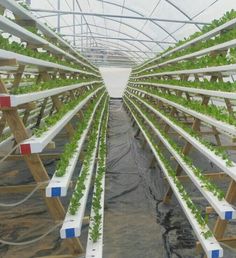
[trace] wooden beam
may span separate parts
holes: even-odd
[[[45,98],[43,101],[43,103],[42,103],[40,111],[35,125],[37,127],[39,126],[44,115],[45,110],[48,102],[49,98]]]
[[[210,214],[215,212],[215,211],[211,206],[207,206],[205,209],[206,214]]]
[[[17,66],[18,64],[16,59],[1,59],[0,62],[0,66]]]
[[[84,257],[84,254],[80,254],[82,255],[59,255],[45,256],[35,257],[38,258],[80,258]]]
[[[42,153],[38,155],[41,157],[39,158],[44,159],[60,159],[60,157],[61,153]],[[20,160],[24,159],[24,156],[22,155],[14,154],[16,155],[11,155],[5,160],[11,160],[15,161],[16,160]],[[5,156],[1,156],[0,154],[0,159],[4,157]]]
[[[28,20],[20,19],[16,17],[15,22],[19,25],[23,27],[36,27],[36,21],[32,20]]]
[[[215,225],[214,228],[213,232],[216,238],[218,239],[223,238],[224,233],[226,229],[228,222],[227,220],[222,220],[218,217]],[[227,193],[225,199],[230,203],[234,203],[236,200],[236,182],[233,180],[231,180],[231,182],[228,188]]]
[[[42,48],[46,49],[47,48],[49,44],[31,44],[27,43],[27,48],[35,50],[38,48]]]
[[[6,11],[5,7],[4,7],[0,5],[0,15],[4,15],[5,9]]]
[[[22,79],[23,74],[25,69],[25,65],[20,65],[18,68],[17,72],[14,76],[14,80],[12,86],[13,87],[18,87]]]
[[[236,146],[234,145],[222,145],[221,148],[229,150],[236,150]]]
[[[53,103],[57,110],[58,111],[62,108],[63,104],[59,99],[58,96],[53,96],[52,99]],[[65,128],[68,134],[69,138],[72,138],[75,132],[75,130],[70,122],[65,126]]]

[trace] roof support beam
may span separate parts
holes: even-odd
[[[141,55],[144,54],[142,50],[138,49],[136,53],[128,51],[130,50],[133,50],[128,46],[130,45],[123,45],[119,47],[116,46],[118,45],[114,43],[114,42],[106,40],[106,41],[101,39],[97,39],[96,46],[93,47],[108,47],[106,48],[108,49],[112,49],[116,48],[116,50],[128,50],[124,53],[130,58],[135,57],[139,57],[145,59],[143,60],[147,60],[148,58]],[[76,47],[81,49],[81,47],[80,45],[76,45],[78,46]],[[121,42],[124,43],[128,43],[126,42]],[[92,47],[94,46],[90,46]],[[147,53],[146,55],[148,55]]]
[[[131,58],[135,60],[135,59],[138,60],[143,60],[143,58],[137,57],[130,57],[123,54],[125,53],[122,53],[114,55],[115,54],[110,55],[109,53],[104,55],[103,53],[95,52],[94,53],[84,52],[84,55],[88,58],[92,58],[93,56],[93,58],[97,57],[98,58],[102,58],[106,59],[106,58],[110,60],[111,58],[115,58],[119,57],[119,58],[121,57],[127,59],[131,59]]]
[[[124,8],[126,10],[139,16],[144,17],[146,16],[136,10],[132,8],[130,8],[126,6],[122,6],[121,4],[117,3],[110,2],[105,0],[97,0],[105,4],[115,6],[120,8]],[[153,24],[162,30],[166,33],[174,40],[177,42],[178,40],[167,30],[160,24],[155,21],[149,21]],[[162,49],[163,49],[161,45],[159,45]],[[143,31],[142,32],[143,34]]]
[[[93,62],[94,61],[99,61],[103,62],[101,61],[109,62],[116,61],[120,61],[132,63],[137,63],[133,60],[131,60],[123,58],[117,58],[109,59],[95,58],[90,58],[89,60]]]
[[[154,51],[153,52],[151,51],[138,51],[126,50],[112,49],[93,47],[88,47],[86,48],[82,48],[85,50],[91,50],[91,52],[96,51],[114,52],[124,52],[139,53],[155,54],[159,53],[158,52]],[[80,46],[73,45],[75,46],[72,47],[79,48],[80,50]],[[83,51],[83,52],[88,53],[90,52]]]
[[[106,27],[106,30],[109,31],[118,32],[118,30],[111,28]],[[130,35],[124,32],[120,32],[120,34],[121,34],[128,37],[128,38],[132,38]],[[95,26],[93,27],[105,29],[105,27],[103,26],[93,25],[89,25],[91,26]],[[149,49],[147,50],[151,50],[151,48],[142,42],[140,42],[141,44],[147,48]],[[100,36],[103,36],[103,34],[94,33],[92,34],[96,34]],[[89,34],[85,34],[83,35],[87,35]],[[153,40],[152,37],[151,40]],[[84,34],[79,34],[82,35]]]
[[[143,42],[155,43],[168,44],[175,44],[175,42],[163,41],[152,40],[140,39],[128,38],[112,37],[100,36],[94,35],[94,32],[93,35],[75,35],[76,36],[74,37],[81,38],[88,38],[92,37],[98,39],[104,39],[117,40],[126,41]],[[63,34],[63,36],[69,37],[73,37],[74,35],[70,34]]]
[[[109,41],[109,39],[107,38],[103,39],[105,38],[97,38],[100,37],[104,37],[104,35],[99,33],[93,33],[93,36],[99,36],[97,37],[96,38],[96,44],[98,40],[106,43],[109,42],[109,44],[113,44],[113,46],[115,46],[118,50],[118,44],[114,41]],[[134,42],[131,42],[124,40],[125,41],[121,41],[122,45],[120,44],[122,46],[126,48],[126,46],[130,46],[129,49],[133,50],[135,48],[137,50],[142,50],[140,51],[144,50],[139,46],[138,45],[133,43]],[[142,56],[142,54],[146,56],[148,58],[150,58],[150,55],[149,55],[144,52],[142,53],[136,53],[136,55]],[[141,42],[139,43],[143,45],[149,50],[151,49],[145,45],[145,44]],[[79,37],[75,37],[80,39],[79,42],[81,42],[81,38]]]
[[[96,46],[104,47],[105,46],[109,48],[113,48],[125,50],[133,50],[133,45],[131,43],[127,42],[122,42],[122,45],[118,46],[117,45],[114,41],[105,40],[101,39],[97,39],[97,43]],[[127,51],[127,55],[135,57],[139,57],[145,59],[149,59],[149,55],[144,52],[143,51],[143,50],[136,47],[135,47],[139,52],[132,53],[128,52]],[[124,44],[127,43],[129,44]]]
[[[115,19],[105,17],[105,20],[107,20],[117,23],[119,23],[128,27],[129,28],[130,28],[140,33],[146,37],[151,40],[153,40],[153,38],[144,32],[143,32],[134,26],[131,25],[122,21],[119,21]],[[106,29],[104,26],[98,25],[89,24],[89,26],[94,27],[101,28],[111,31],[109,30],[113,31],[117,31],[115,30],[114,29],[107,26],[106,25]],[[61,29],[67,28],[73,26],[71,25],[63,25],[65,26],[61,26]],[[80,27],[81,25],[82,24],[77,24],[76,27]],[[156,44],[163,49],[159,44]],[[98,17],[101,18],[103,17]]]
[[[56,13],[56,14],[60,13],[61,15],[65,15],[72,14],[86,16],[90,16],[107,17],[116,18],[121,19],[119,18],[126,19],[144,20],[151,21],[157,21],[175,23],[194,24],[205,25],[209,25],[209,23],[204,22],[200,21],[186,20],[180,20],[166,19],[162,19],[154,17],[147,17],[133,16],[121,15],[107,14],[101,13],[83,12],[79,12],[55,10],[39,9],[29,9],[34,12],[51,13]]]

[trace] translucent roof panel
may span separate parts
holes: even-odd
[[[52,27],[56,28],[58,32],[95,64],[99,66],[132,66],[142,62],[154,56],[158,53],[164,50],[178,41],[187,37],[193,33],[201,30],[204,25],[209,23],[214,19],[220,18],[225,12],[236,8],[236,2],[231,0],[200,0],[196,1],[184,0],[150,0],[146,1],[140,0],[43,0],[39,1],[35,0],[26,0],[30,6],[35,15]]]

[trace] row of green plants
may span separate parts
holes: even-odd
[[[60,155],[60,159],[57,163],[56,168],[56,176],[60,177],[64,176],[67,168],[69,164],[70,160],[73,156],[78,146],[78,143],[85,129],[87,128],[88,124],[97,102],[100,98],[102,94],[102,92],[100,92],[86,107],[85,112],[84,110],[82,119],[80,119],[77,130],[76,131],[69,143],[66,144],[64,150],[63,154]],[[102,101],[104,101],[106,97],[105,95],[102,99]]]
[[[225,161],[225,165],[228,167],[232,167],[234,165],[227,152],[222,147],[213,145],[212,143],[199,136],[193,129],[182,122],[178,120],[173,116],[170,115],[170,114],[159,108],[151,101],[141,96],[135,96],[147,104],[151,106],[159,112],[170,120],[171,120],[172,123],[178,126],[188,133],[189,135],[193,137],[211,151],[216,155]]]
[[[133,101],[136,105],[142,112],[143,116],[151,122],[160,133],[163,137],[171,146],[175,151],[182,159],[186,164],[188,167],[188,169],[192,171],[197,178],[198,178],[202,185],[202,187],[213,193],[213,195],[217,197],[220,201],[221,200],[225,197],[225,193],[215,184],[208,180],[204,175],[203,171],[200,169],[194,166],[193,163],[192,159],[186,155],[182,154],[182,150],[180,146],[171,138],[169,136],[161,127],[159,122],[156,118],[155,114],[146,107],[145,107],[139,102],[135,99],[133,100],[132,98]]]
[[[197,51],[209,47],[225,42],[232,39],[235,39],[235,35],[236,31],[233,27],[232,29],[225,31],[219,35],[212,39],[207,40],[194,44],[183,50],[177,51],[169,56],[160,60],[165,61],[174,58]],[[183,40],[178,41],[174,46],[171,46],[165,50],[162,54],[163,54],[194,39],[218,27],[231,20],[236,18],[236,11],[232,9],[231,11],[225,13],[224,16],[217,20],[213,20],[211,24],[209,25],[203,26],[202,30],[193,34],[187,38]],[[153,62],[150,62],[146,65],[141,68],[137,68],[136,70],[144,69],[152,64],[154,65],[156,62],[156,60],[153,60]]]
[[[155,88],[155,89],[143,85],[141,90],[148,94],[152,94],[162,98],[164,98],[175,103],[177,103],[184,107],[214,118],[219,121],[227,123],[231,125],[236,126],[236,121],[233,115],[229,113],[225,107],[222,107],[214,105],[215,104],[202,105],[201,101],[196,100],[192,100],[190,101],[183,97],[178,96],[160,92],[160,90]],[[134,87],[129,87],[135,90],[138,88]]]
[[[52,115],[46,118],[43,125],[42,124],[39,128],[35,128],[33,131],[33,134],[37,137],[39,137],[44,133],[49,130],[50,127],[54,126],[57,122],[63,118],[63,116],[67,114],[67,113],[75,108],[81,102],[88,96],[98,88],[99,88],[98,84],[97,86],[94,86],[88,90],[84,92],[73,100],[67,103],[63,104],[59,111],[58,111]]]
[[[42,91],[45,90],[67,86],[87,82],[89,83],[89,80],[80,78],[78,79],[61,79],[57,78],[59,79],[54,79],[46,82],[42,82],[28,86],[12,87],[10,89],[10,93],[16,95],[20,94],[24,94]],[[91,78],[90,80],[93,81],[95,80]]]
[[[40,37],[45,38],[43,34],[39,34],[38,31],[37,27],[33,26],[27,26],[26,29]],[[69,44],[71,44],[71,42],[64,38],[63,38],[61,34],[57,32],[56,28],[53,28],[51,27],[46,23],[43,24],[56,34],[60,37],[63,39],[61,40],[63,40]],[[21,2],[19,4],[28,11],[29,11],[29,7],[27,3]],[[81,61],[89,65],[92,65],[84,58],[80,58],[82,59]],[[53,44],[55,43],[53,42],[52,42]],[[13,21],[15,21],[14,19]]]
[[[69,212],[71,215],[75,215],[77,211],[81,204],[81,199],[84,195],[84,190],[86,189],[85,182],[88,176],[89,170],[93,161],[92,157],[96,148],[97,143],[99,135],[99,128],[101,121],[102,123],[101,119],[103,114],[104,107],[104,103],[101,103],[97,110],[95,114],[95,117],[92,126],[88,135],[88,142],[86,146],[86,150],[85,155],[80,173],[80,175],[76,183],[76,185],[72,196],[70,202],[69,208]],[[108,97],[105,102],[105,106],[107,103]]]
[[[76,64],[72,62],[70,62],[66,60],[60,59],[59,57],[52,55],[45,51],[43,52],[39,52],[29,48],[28,49],[24,43],[18,43],[14,41],[10,41],[11,36],[8,37],[10,38],[6,38],[1,35],[0,36],[0,45],[1,49],[28,56],[34,58],[43,60],[73,68],[82,70],[83,69],[82,65]]]
[[[153,61],[153,66],[170,60],[173,59],[186,55],[191,54],[198,51],[215,46],[219,44],[221,44],[231,40],[234,40],[236,37],[236,28],[228,30],[227,31],[211,39],[207,39],[207,40],[199,42],[190,46],[190,47],[177,51],[172,54],[162,58],[154,62]],[[149,70],[153,67],[150,66],[150,67],[148,65],[147,69],[150,68]]]
[[[192,213],[199,225],[199,226],[202,230],[202,235],[203,235],[205,239],[207,239],[213,235],[211,231],[209,230],[204,230],[207,224],[207,220],[203,218],[201,214],[201,210],[192,202],[191,198],[179,180],[176,175],[176,173],[172,167],[171,166],[168,160],[163,154],[161,149],[159,149],[158,145],[155,138],[151,133],[149,128],[146,126],[141,117],[137,112],[137,111],[127,97],[125,97],[126,103],[126,104],[132,112],[133,115],[138,122],[141,126],[141,128],[145,133],[148,139],[148,140],[152,145],[167,171],[169,176],[172,178],[177,188],[179,193],[189,209],[190,209]]]
[[[210,90],[228,92],[235,92],[236,90],[236,82],[213,82],[209,81],[205,78],[204,77],[203,81],[191,81],[172,79],[150,79],[143,81],[146,83],[166,84],[176,86],[196,88]],[[133,83],[137,82],[134,79]],[[136,85],[141,85],[139,84],[138,84]]]
[[[101,130],[100,140],[98,154],[97,169],[95,181],[94,186],[95,186],[93,196],[92,203],[92,207],[94,214],[91,218],[90,231],[90,236],[93,242],[97,242],[100,239],[101,235],[102,213],[101,200],[104,189],[103,190],[102,182],[105,176],[106,170],[106,154],[107,156],[106,141],[107,129],[108,117],[109,113],[108,110],[108,106],[107,104],[104,113],[104,118]]]
[[[173,71],[187,70],[192,69],[206,68],[207,67],[222,66],[231,64],[235,64],[236,60],[236,48],[231,48],[230,50],[230,54],[222,53],[218,54],[214,56],[209,54],[199,58],[194,59],[194,63],[192,60],[186,60],[176,63],[169,65],[158,67],[154,69],[153,70],[151,74],[150,73],[150,71],[145,71],[139,74],[139,76],[145,75],[149,75],[152,76],[152,73],[158,73]]]

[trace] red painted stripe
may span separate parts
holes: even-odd
[[[0,99],[0,107],[11,107],[11,103],[10,96],[1,96]]]
[[[30,144],[21,144],[20,147],[20,151],[22,155],[26,155],[31,154],[31,148]]]

